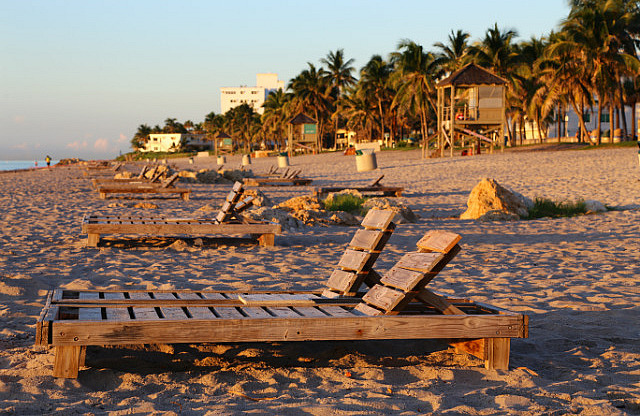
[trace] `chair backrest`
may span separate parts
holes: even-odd
[[[234,214],[236,206],[242,197],[244,192],[243,183],[238,181],[236,181],[232,189],[227,196],[222,206],[215,219],[217,223],[222,223],[229,220]],[[249,207],[248,205],[243,208],[243,210]]]
[[[144,178],[144,176],[148,169],[148,165],[144,165],[139,174],[138,177],[140,179]]]
[[[459,242],[462,236],[450,232],[437,230],[428,232],[417,244],[418,251],[406,254],[381,278],[379,283],[372,287],[362,298],[363,302],[357,305],[355,309],[367,315],[396,314],[406,307],[418,294],[449,262],[460,250]]]
[[[174,174],[162,183],[161,187],[163,188],[167,188],[171,187],[178,178],[179,177],[179,173],[176,173]]]
[[[395,213],[390,210],[371,209],[361,223],[364,229],[357,230],[339,262],[337,267],[332,273],[327,283],[327,288],[323,293],[324,297],[354,296],[369,274],[374,273],[372,267],[395,228],[393,221]]]

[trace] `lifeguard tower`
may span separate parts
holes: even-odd
[[[317,129],[317,121],[300,112],[299,114],[289,121],[288,130],[288,142],[287,151],[290,157],[294,151],[306,151],[314,153],[317,153],[319,148]]]
[[[224,155],[229,154],[233,154],[234,148],[233,138],[227,134],[223,132],[218,132],[214,137],[214,149],[216,158],[220,154]]]
[[[444,156],[445,147],[449,145],[451,157],[456,141],[465,147],[466,143],[470,143],[470,149],[466,150],[472,154],[479,153],[482,146],[488,146],[491,152],[497,142],[504,148],[504,132],[506,99],[505,90],[506,80],[475,64],[471,63],[462,68],[436,84],[437,92],[437,109],[438,125],[437,138],[440,155]]]

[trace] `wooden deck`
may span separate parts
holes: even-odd
[[[311,179],[297,178],[283,178],[261,177],[257,177],[253,178],[244,178],[244,185],[249,186],[253,186],[257,187],[262,186],[302,186],[310,184],[312,181]]]
[[[49,293],[36,327],[36,345],[55,347],[54,377],[77,378],[79,367],[83,365],[84,348],[89,345],[118,345],[159,343],[244,342],[333,340],[406,339],[446,339],[454,342],[457,348],[483,359],[487,368],[508,369],[510,338],[528,337],[528,320],[526,316],[464,299],[447,297],[447,301],[464,311],[465,315],[442,315],[437,309],[418,303],[411,303],[398,315],[368,316],[354,309],[361,297],[325,298],[314,292],[236,292],[179,290],[167,291],[103,290],[82,290],[58,289]]]
[[[159,216],[152,216],[115,215],[111,216],[87,215],[82,219],[82,232],[88,234],[87,246],[97,247],[101,234],[131,234],[156,236],[161,235],[167,236],[174,235],[204,236],[209,235],[244,235],[249,234],[253,238],[257,239],[261,245],[274,246],[275,234],[281,234],[281,226],[277,224],[256,222],[252,223],[218,223],[216,219],[194,218],[175,218]]]

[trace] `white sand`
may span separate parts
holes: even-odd
[[[417,150],[378,153],[378,172],[356,173],[354,157],[331,154],[297,157],[291,160],[315,186],[356,183],[363,185],[384,174],[383,184],[405,186],[404,202],[423,218],[417,223],[399,225],[376,266],[384,272],[430,228],[446,229],[462,234],[462,251],[429,287],[530,315],[530,338],[512,340],[510,372],[484,370],[479,360],[450,352],[445,344],[434,341],[312,342],[302,343],[151,346],[145,349],[88,348],[87,364],[76,381],[52,378],[53,352],[33,349],[35,324],[47,290],[57,287],[216,288],[321,289],[356,227],[311,227],[276,237],[276,248],[235,245],[174,250],[159,238],[128,246],[115,239],[98,249],[84,249],[84,236],[80,234],[80,219],[84,213],[144,212],[189,215],[205,204],[219,205],[231,185],[188,185],[194,190],[190,202],[177,199],[154,200],[159,210],[129,208],[138,201],[118,198],[102,201],[78,168],[0,174],[0,414],[240,414],[330,414],[613,415],[640,414],[640,171],[635,147],[592,151],[510,152],[451,159],[420,160]],[[619,210],[574,218],[485,223],[452,218],[463,211],[469,191],[484,176],[531,197],[542,196],[558,200],[595,199]],[[274,202],[310,193],[311,187],[262,189]],[[276,159],[254,159],[253,172],[264,172]],[[195,166],[180,160],[181,167],[213,167],[215,159],[196,159]],[[240,157],[231,157],[227,166],[239,166]]]

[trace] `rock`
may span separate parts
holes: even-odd
[[[497,210],[492,210],[487,212],[481,216],[476,219],[479,221],[513,221],[521,219],[517,214],[511,213],[505,211]]]
[[[524,218],[528,217],[528,207],[534,204],[526,198],[500,185],[494,179],[485,178],[474,187],[469,196],[467,203],[468,208],[460,217],[460,219],[478,219],[490,211],[501,211],[505,213],[505,218],[513,218],[513,214],[520,218]],[[497,218],[498,216],[495,212],[485,218]]]
[[[187,170],[183,170],[178,173],[179,180],[180,182],[193,183],[197,182],[197,173],[193,171]]]
[[[254,206],[261,207],[266,206],[270,207],[273,206],[273,203],[268,196],[267,196],[261,191],[257,189],[248,189],[244,191],[244,195],[253,197],[252,202]]]
[[[182,251],[187,249],[188,248],[188,244],[183,240],[179,240],[181,239],[177,240],[166,248],[168,249],[172,249],[178,251]]]
[[[341,211],[335,211],[332,216],[328,219],[333,222],[340,225],[348,225],[346,226],[359,225],[362,221],[355,216],[347,212]]]
[[[367,210],[374,208],[379,209],[383,209],[392,210],[395,214],[393,222],[397,224],[408,223],[415,223],[419,218],[411,209],[400,202],[396,199],[392,199],[383,197],[375,197],[366,200],[363,205],[363,208]]]
[[[194,246],[198,247],[202,247],[204,244],[204,242],[202,238],[196,238],[194,241]]]
[[[124,172],[119,172],[114,175],[114,179],[129,179],[134,177],[133,173],[126,171],[122,171]]]
[[[300,228],[304,225],[286,211],[277,208],[261,207],[244,213],[243,213],[251,219],[265,221],[273,222],[281,225],[283,229],[296,229]]]
[[[202,169],[196,174],[196,178],[197,182],[202,183],[209,184],[218,183],[218,182],[221,178],[221,177],[216,171],[212,170]]]
[[[319,210],[323,208],[322,204],[317,197],[313,196],[298,196],[281,203],[276,207],[288,211],[316,210]]]
[[[134,205],[134,208],[151,209],[157,209],[158,207],[156,204],[148,202],[141,202]]]
[[[214,207],[208,204],[205,205],[197,209],[199,211],[208,212],[217,211],[219,208]]]
[[[584,202],[587,213],[599,213],[606,212],[609,210],[602,203],[596,200],[585,200]]]
[[[222,170],[217,172],[224,178],[230,181],[235,182],[237,181],[242,182],[245,177],[254,177],[252,170],[243,171],[245,170]]]

